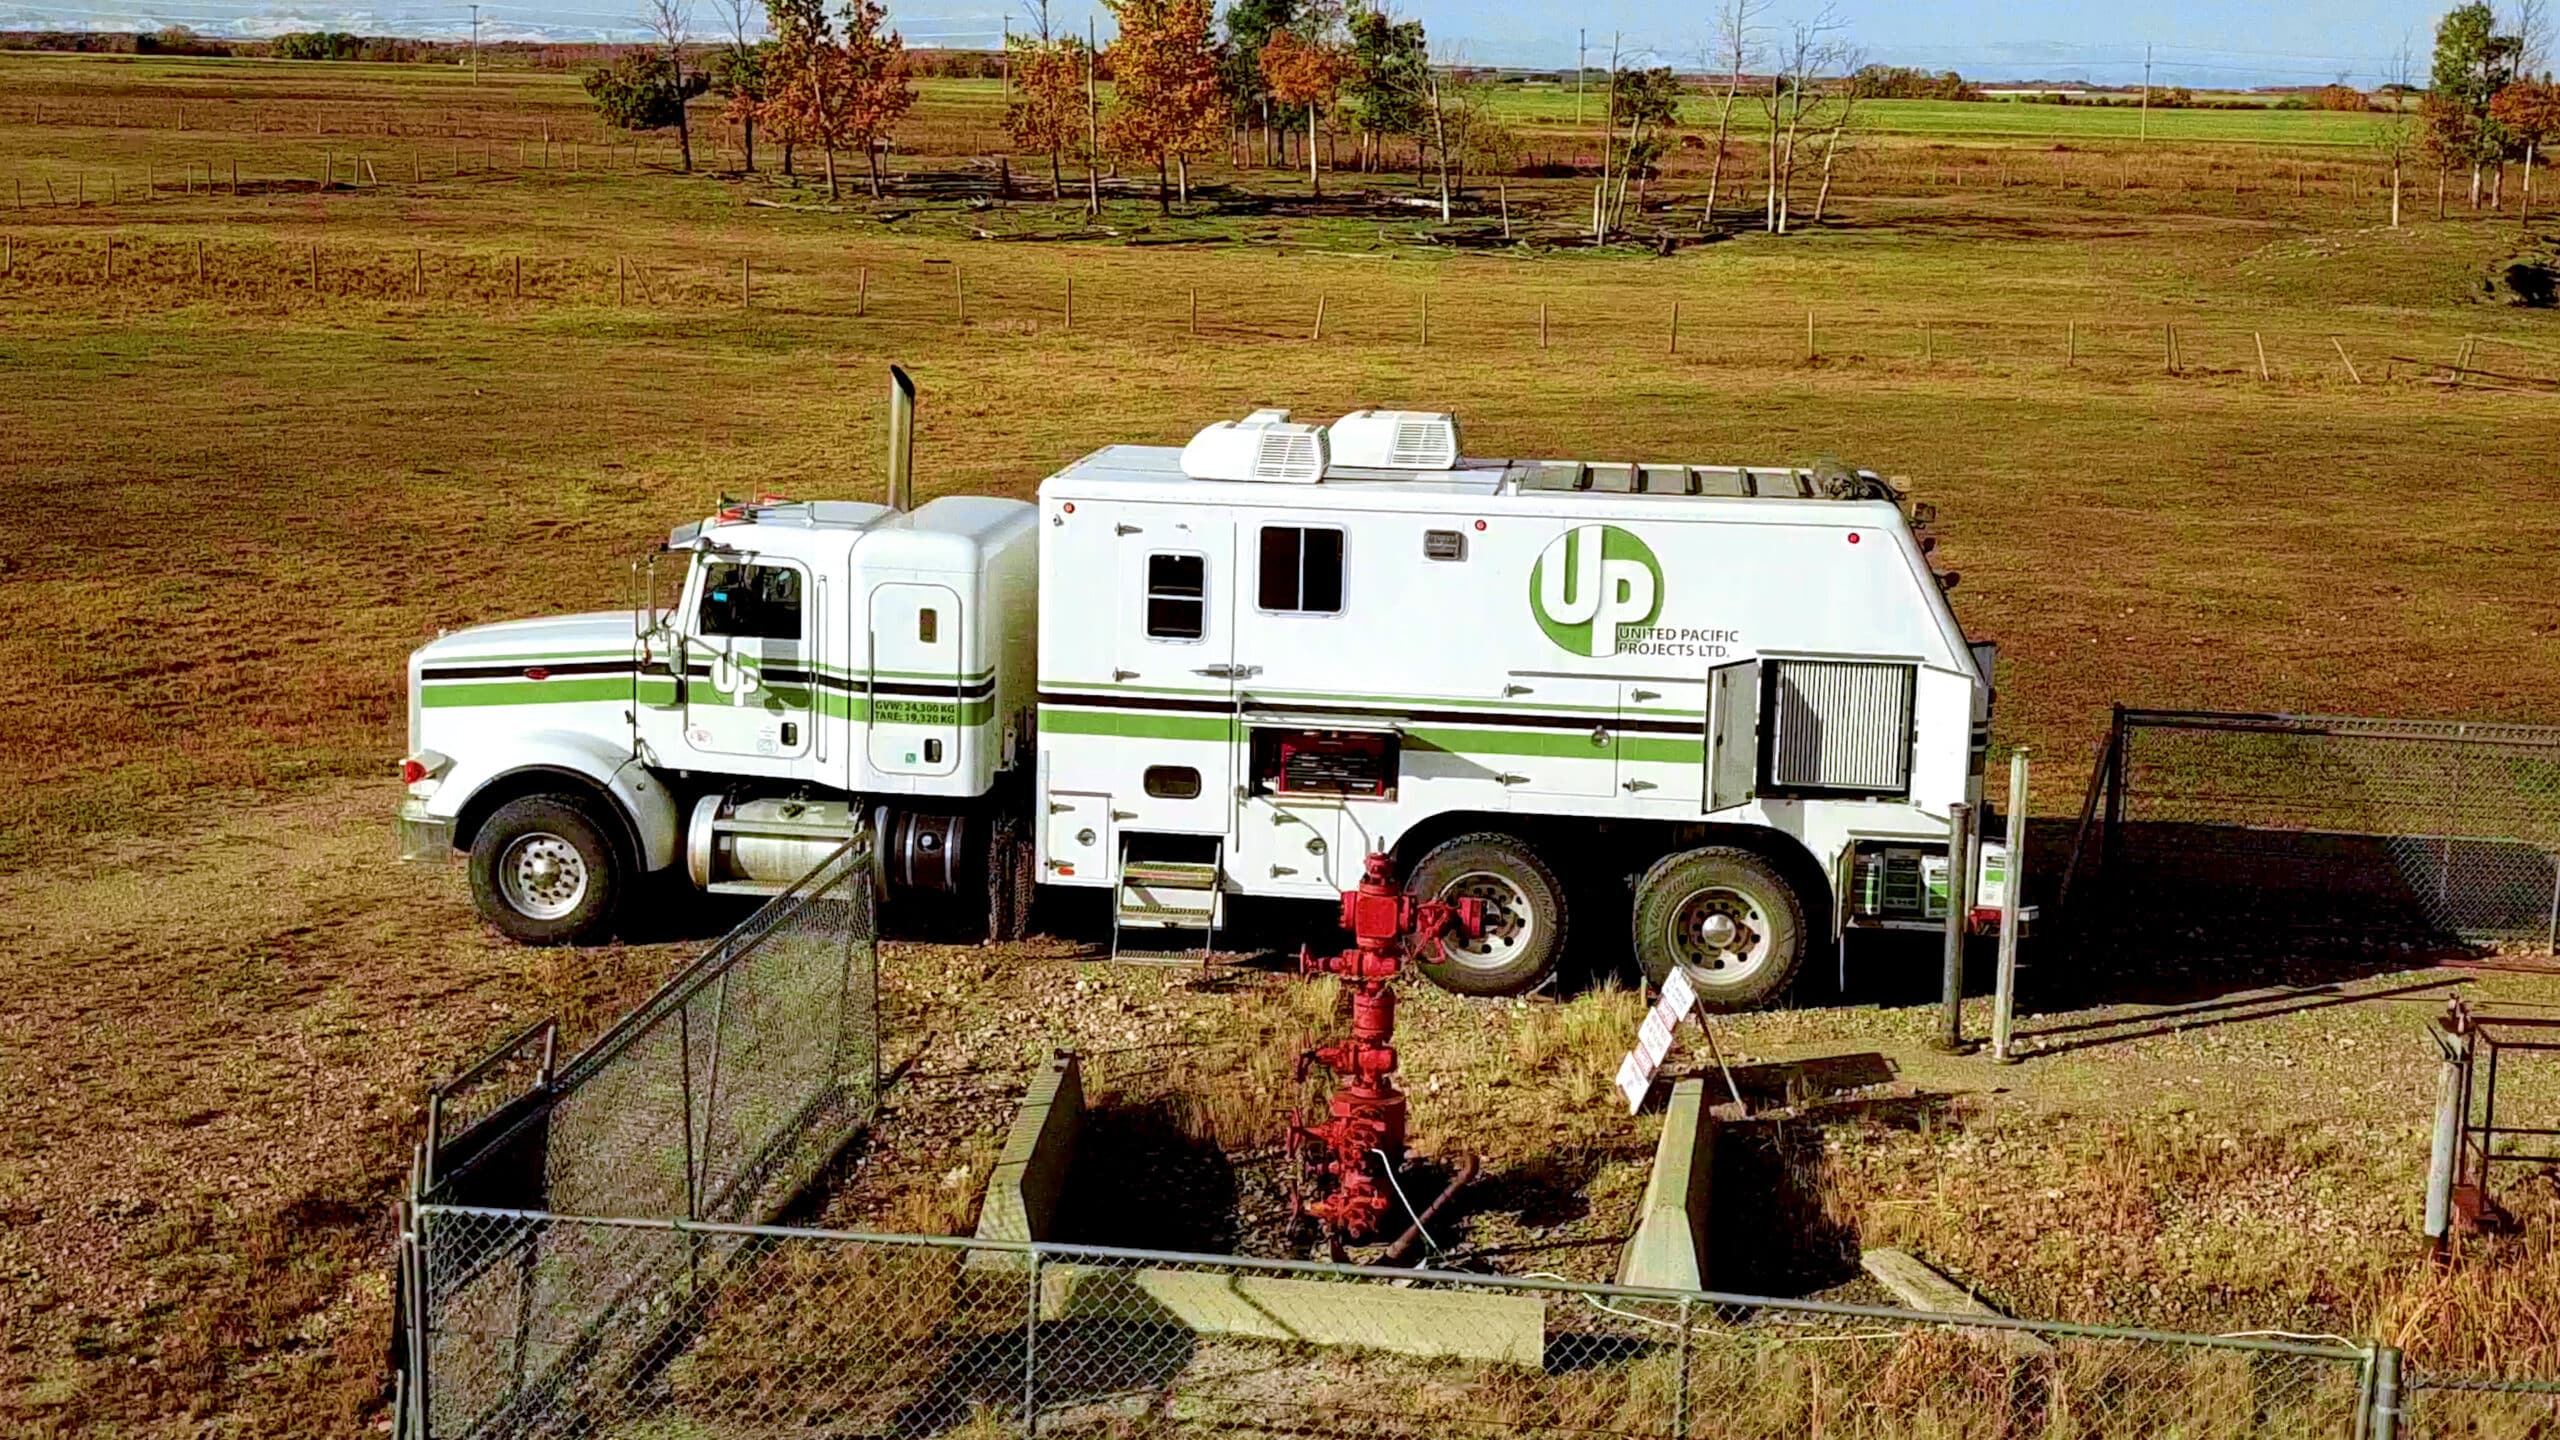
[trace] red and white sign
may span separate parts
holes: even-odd
[[[1616,1074],[1616,1088],[1627,1098],[1631,1114],[1639,1112],[1660,1067],[1672,1047],[1678,1023],[1691,1012],[1696,1003],[1695,993],[1683,970],[1675,967],[1665,982],[1660,997],[1640,1026],[1635,1048],[1628,1053]]]

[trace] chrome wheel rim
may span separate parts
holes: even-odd
[[[1673,960],[1697,984],[1722,988],[1746,984],[1769,964],[1774,954],[1771,925],[1761,904],[1747,892],[1728,886],[1703,886],[1691,891],[1673,907],[1664,928],[1664,943]]]
[[[1449,963],[1468,970],[1494,970],[1510,966],[1538,940],[1538,921],[1528,896],[1522,888],[1504,876],[1491,872],[1470,872],[1451,879],[1436,898],[1453,903],[1470,898],[1482,901],[1483,927],[1480,936],[1449,935],[1444,942]]]
[[[555,920],[572,913],[582,902],[589,886],[589,871],[579,850],[564,837],[547,832],[530,832],[511,841],[499,857],[496,874],[501,894],[511,909],[534,920]]]

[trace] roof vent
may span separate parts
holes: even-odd
[[[1442,412],[1363,410],[1344,416],[1329,428],[1334,461],[1344,467],[1425,470],[1455,469],[1460,457],[1459,429],[1455,416]]]
[[[1322,480],[1328,464],[1327,434],[1323,426],[1289,423],[1287,410],[1267,409],[1255,411],[1243,421],[1219,422],[1203,429],[1185,446],[1180,460],[1184,475],[1195,480],[1248,481],[1307,484]]]

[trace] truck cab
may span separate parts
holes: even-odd
[[[466,852],[478,909],[505,934],[537,944],[597,937],[644,877],[676,868],[707,892],[770,893],[784,888],[860,827],[876,829],[879,879],[892,890],[973,894],[989,873],[1023,869],[1005,858],[1021,830],[1004,806],[1008,782],[1028,760],[1037,512],[1022,501],[944,496],[911,511],[861,501],[774,501],[734,506],[674,532],[649,567],[648,597],[628,610],[475,627],[442,635],[409,657],[410,732],[400,824],[406,856]],[[989,903],[1018,913],[1028,896]]]

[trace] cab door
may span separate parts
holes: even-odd
[[[813,686],[808,575],[797,563],[761,556],[732,554],[699,563],[690,624],[684,638],[684,673],[678,685],[686,745],[701,755],[785,760],[807,755],[811,744]]]
[[[883,582],[872,587],[868,611],[870,669],[866,683],[869,713],[868,752],[872,768],[884,774],[932,777],[954,773],[959,762],[962,691],[962,613],[960,596],[947,586],[917,582]]]

